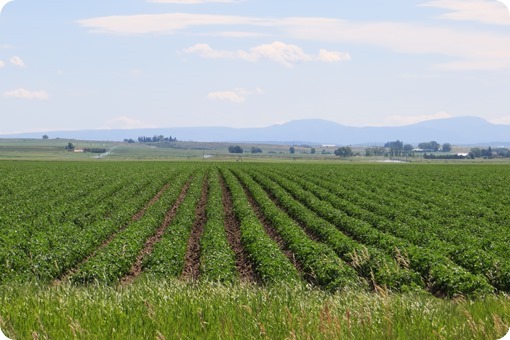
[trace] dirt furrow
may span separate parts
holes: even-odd
[[[126,284],[130,283],[137,277],[142,273],[142,267],[143,259],[152,252],[154,245],[161,240],[166,230],[175,216],[178,209],[184,200],[191,184],[191,178],[183,188],[176,201],[172,207],[165,216],[164,220],[153,236],[146,240],[146,242],[143,248],[140,252],[135,262],[127,275],[123,277],[120,281],[121,284]]]
[[[150,201],[145,204],[143,208],[133,215],[129,222],[120,227],[120,228],[108,236],[108,238],[101,243],[93,252],[88,255],[77,265],[69,270],[64,274],[58,278],[54,280],[53,284],[59,284],[64,281],[70,276],[76,272],[79,267],[88,261],[93,257],[101,250],[110,244],[115,238],[118,234],[124,230],[129,226],[130,222],[135,222],[141,219],[149,208],[160,199],[162,195],[169,187],[171,183],[166,183],[159,191]]]
[[[205,224],[207,219],[206,214],[206,207],[208,195],[208,186],[207,175],[203,182],[201,197],[196,210],[195,220],[193,225],[192,232],[189,238],[183,271],[181,277],[183,280],[194,281],[198,280],[200,273],[200,259],[201,253],[200,240],[203,234]]]
[[[235,254],[236,262],[236,266],[241,282],[260,282],[260,281],[255,272],[252,264],[250,261],[241,241],[241,233],[239,223],[235,216],[233,209],[232,197],[222,176],[220,176],[220,183],[222,187],[223,195],[223,205],[225,213],[225,229],[228,241]]]

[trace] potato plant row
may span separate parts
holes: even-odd
[[[91,203],[86,199],[82,202],[70,202],[70,204],[82,205],[84,209],[73,214],[68,214],[69,220],[51,222],[45,222],[44,227],[35,228],[24,223],[12,225],[11,232],[3,236],[3,243],[9,246],[0,248],[0,281],[15,281],[38,280],[47,281],[60,276],[77,264],[85,257],[94,251],[109,235],[128,223],[134,214],[160,189],[160,185],[165,178],[149,181],[140,179],[138,183],[132,183],[124,188],[117,187],[117,191],[109,193],[109,197],[105,197],[99,202],[94,203],[95,197],[91,196]],[[83,218],[87,215],[87,223],[76,223],[76,218]],[[32,202],[48,209],[48,215],[52,214],[52,209],[44,204]],[[59,211],[59,206],[53,209]]]
[[[387,208],[375,202],[367,202],[363,200],[357,204],[351,203],[347,198],[343,198],[334,184],[326,182],[306,181],[296,176],[285,176],[300,185],[306,190],[312,193],[322,200],[328,201],[335,208],[340,210],[353,217],[370,223],[373,227],[385,232],[407,240],[416,245],[429,248],[450,258],[457,264],[475,274],[483,274],[493,286],[504,291],[510,289],[510,266],[507,260],[485,251],[474,245],[461,235],[466,235],[463,229],[449,230],[450,237],[447,242],[436,235],[446,228],[431,221],[419,220],[411,216],[401,223],[389,218]],[[464,239],[462,243],[457,244],[454,240],[460,238]],[[371,206],[373,211],[360,208]],[[347,196],[346,192],[345,197],[352,198],[352,194]]]
[[[495,290],[484,277],[474,274],[455,264],[445,256],[426,248],[419,247],[404,239],[385,233],[358,219],[354,218],[335,208],[329,202],[321,200],[298,185],[279,176],[271,176],[297,199],[319,215],[335,225],[345,233],[359,241],[381,249],[394,256],[399,256],[403,255],[410,268],[420,273],[426,280],[433,292],[441,292],[450,296],[458,294],[486,294]]]
[[[229,189],[232,198],[233,206],[233,210],[239,222],[242,243],[255,267],[256,271],[264,283],[269,283],[296,282],[300,281],[300,276],[297,270],[281,251],[277,243],[265,232],[264,228],[252,208],[244,190],[235,176],[227,169],[223,167],[221,170],[222,175]]]
[[[344,234],[335,226],[322,218],[298,201],[276,183],[260,173],[250,172],[254,179],[263,186],[268,193],[273,196],[280,206],[288,212],[293,218],[307,229],[323,243],[332,248],[339,256],[356,270],[359,276],[364,278],[373,284],[379,286],[383,286],[395,290],[401,290],[406,291],[424,287],[424,283],[418,274],[406,268],[401,268],[396,261],[388,255],[376,248],[362,244]]]
[[[67,279],[77,284],[101,283],[108,284],[128,283],[142,274],[150,279],[169,278],[190,278],[228,284],[250,281],[255,283],[300,285],[305,282],[326,290],[379,288],[384,287],[394,291],[426,291],[445,297],[460,295],[474,296],[510,291],[510,210],[506,208],[510,200],[510,174],[505,167],[480,165],[472,166],[345,164],[288,164],[224,163],[204,161],[200,163],[144,162],[0,162],[0,283],[35,281],[45,283],[58,279]]]
[[[176,202],[178,197],[181,193],[186,182],[190,180],[190,171],[183,171],[173,179],[170,189],[165,192],[157,202],[156,202],[147,210],[142,218],[129,224],[127,228],[117,233],[111,242],[101,249],[91,258],[84,262],[70,278],[71,281],[77,283],[103,283],[108,284],[116,282],[124,276],[128,274],[132,266],[147,240],[163,222],[166,215]]]
[[[145,271],[156,276],[167,278],[172,277],[179,277],[183,270],[184,260],[189,239],[196,215],[196,208],[201,196],[204,177],[204,171],[198,171],[191,182],[185,198],[180,206],[177,210],[175,215],[166,229],[160,241],[155,244],[153,250],[145,259],[143,263],[143,267]]]
[[[208,180],[208,197],[206,209],[207,220],[204,228],[204,232],[200,241],[202,250],[201,267],[201,279],[207,281],[226,283],[233,283],[239,281],[239,276],[237,272],[235,254],[228,243],[225,228],[225,214],[223,204],[223,194],[219,179],[219,173],[217,169],[213,169],[210,174]]]
[[[278,208],[268,196],[266,192],[248,175],[244,172],[239,171],[235,171],[235,174],[246,187],[265,216],[283,239],[288,247],[302,265],[305,275],[315,284],[329,290],[336,290],[359,285],[359,279],[355,270],[339,258],[332,249],[321,243],[316,242],[310,239],[297,223],[292,220],[288,215]]]

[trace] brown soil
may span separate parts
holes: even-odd
[[[77,265],[58,278],[54,280],[53,284],[57,285],[64,281],[71,275],[75,273],[79,267],[88,261],[98,253],[102,249],[109,245],[113,241],[117,235],[128,227],[130,223],[126,223],[117,230],[108,236],[108,238],[101,243],[92,253],[87,256]],[[141,219],[144,215],[148,208],[149,208],[160,199],[162,195],[169,187],[171,183],[166,183],[160,190],[150,201],[146,203],[144,207],[135,214],[130,220],[131,222],[135,222]]]
[[[225,213],[225,229],[228,241],[232,250],[234,251],[236,259],[236,267],[240,277],[241,282],[260,282],[261,280],[257,276],[253,268],[253,265],[250,261],[241,241],[241,233],[239,223],[234,214],[232,204],[232,199],[230,191],[228,189],[223,177],[219,177],[223,192],[223,205]]]
[[[182,190],[176,201],[170,210],[166,214],[163,222],[153,236],[146,240],[146,242],[143,248],[140,252],[135,262],[127,275],[123,277],[120,281],[121,284],[126,284],[130,283],[137,277],[142,273],[142,267],[143,259],[152,252],[154,245],[161,240],[167,228],[175,216],[178,209],[184,200],[186,196],[188,190],[191,184],[191,178],[185,185]]]
[[[193,225],[191,234],[188,243],[183,271],[181,277],[183,280],[194,281],[198,280],[200,273],[200,257],[201,253],[200,240],[203,234],[205,224],[207,219],[206,214],[206,208],[208,192],[208,186],[207,177],[205,177],[203,183],[201,197],[196,210],[195,220]]]

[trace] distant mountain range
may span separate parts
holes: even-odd
[[[440,143],[448,142],[459,145],[489,144],[498,145],[510,145],[510,125],[497,125],[476,117],[457,117],[445,119],[432,120],[406,126],[396,127],[349,127],[330,121],[315,119],[290,121],[288,123],[261,128],[198,127],[153,128],[145,129],[129,129],[66,131],[54,131],[8,135],[0,135],[0,138],[40,138],[45,134],[53,138],[88,140],[120,141],[131,138],[136,140],[140,136],[162,135],[175,137],[182,141],[213,142],[251,142],[281,144],[314,144],[357,145],[381,145],[388,141],[399,140],[412,144],[434,140]]]

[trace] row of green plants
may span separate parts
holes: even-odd
[[[267,191],[290,216],[322,242],[330,247],[342,259],[355,269],[360,277],[364,278],[374,286],[384,287],[399,291],[409,291],[424,288],[424,282],[416,272],[402,267],[391,257],[373,246],[360,243],[344,234],[333,224],[325,220],[298,201],[279,185],[259,172],[249,172],[252,177]]]
[[[201,245],[201,264],[200,268],[202,280],[206,281],[226,283],[233,283],[239,281],[239,276],[237,272],[235,254],[228,242],[225,227],[225,213],[223,205],[223,194],[220,182],[219,173],[217,169],[212,169],[208,179],[208,198],[206,208],[206,215],[207,219],[204,228],[204,232],[200,241]]]
[[[116,282],[123,277],[128,274],[137,257],[144,246],[147,239],[154,234],[157,229],[164,221],[166,215],[176,202],[178,197],[181,193],[186,182],[190,180],[191,170],[180,172],[173,180],[169,189],[163,193],[159,200],[149,207],[142,218],[129,224],[125,229],[116,234],[111,242],[97,251],[95,255],[79,266],[77,271],[70,276],[70,281],[76,283],[101,283],[108,284]]]
[[[311,240],[299,225],[291,219],[288,215],[278,208],[263,189],[248,175],[241,171],[235,171],[234,173],[243,184],[258,206],[263,214],[283,239],[286,245],[299,262],[306,277],[310,281],[319,286],[329,290],[343,289],[347,287],[359,286],[359,279],[355,270],[339,258],[332,249],[321,243]]]
[[[381,249],[397,258],[401,256],[410,268],[420,273],[434,293],[450,296],[459,294],[474,295],[493,293],[494,289],[483,276],[473,274],[455,264],[445,256],[426,248],[419,247],[405,240],[383,232],[360,220],[349,216],[342,211],[334,208],[329,202],[321,200],[311,193],[305,190],[300,186],[277,175],[272,172],[271,176],[298,200],[322,217],[350,236],[361,242]]]
[[[221,173],[232,197],[233,210],[238,221],[241,232],[241,241],[256,271],[262,282],[270,284],[276,284],[284,282],[288,283],[302,281],[297,270],[286,256],[282,252],[277,243],[265,232],[264,228],[252,208],[244,190],[235,176],[227,168],[221,167]]]
[[[369,202],[365,199],[361,199],[357,204],[353,203],[340,195],[335,184],[325,181],[305,180],[298,176],[294,176],[283,173],[285,177],[299,185],[322,200],[330,203],[334,208],[342,211],[352,217],[368,222],[375,228],[409,241],[414,244],[436,251],[450,258],[456,263],[473,273],[484,275],[493,286],[504,291],[510,291],[510,267],[507,260],[488,253],[464,239],[464,243],[456,244],[450,237],[448,242],[435,236],[437,231],[447,229],[432,221],[418,220],[411,216],[403,223],[396,222],[383,213],[389,209],[375,202]],[[449,233],[454,235],[467,233],[461,229],[450,229]],[[375,212],[365,209],[370,205]],[[352,199],[352,195],[343,195]]]
[[[319,178],[324,181],[334,182],[345,189],[347,197],[355,192],[373,203],[377,202],[386,208],[386,213],[393,219],[397,220],[415,219],[423,221],[431,221],[449,228],[439,228],[435,230],[439,237],[451,238],[457,244],[468,242],[489,251],[495,250],[505,257],[510,256],[510,235],[507,231],[510,226],[510,213],[506,207],[510,198],[503,182],[510,180],[504,166],[484,166],[460,168],[414,167],[406,168],[405,175],[401,170],[378,172],[376,176],[357,176],[351,173],[340,177],[337,171],[331,176],[325,176],[321,171],[311,178]],[[461,229],[467,232],[456,233]]]
[[[3,239],[7,247],[0,250],[0,277],[2,281],[19,280],[17,281],[34,280],[49,281],[64,274],[68,270],[73,267],[100,245],[109,235],[128,223],[137,210],[159,190],[160,181],[148,182],[144,180],[130,185],[121,190],[114,185],[117,191],[109,193],[109,197],[104,197],[101,202],[88,205],[86,199],[84,203],[77,202],[84,207],[80,217],[80,211],[69,213],[67,221],[47,222],[43,227],[35,229],[23,224],[13,225],[12,234],[17,238]],[[39,205],[45,208],[51,216],[51,208],[40,201]],[[79,217],[83,218],[81,224],[74,221]],[[95,200],[96,196],[91,196],[91,200]]]
[[[145,259],[143,263],[143,267],[146,273],[160,277],[167,278],[171,278],[179,277],[183,271],[188,242],[196,216],[196,209],[201,196],[205,174],[203,170],[199,170],[195,175],[191,182],[185,198],[176,212],[176,214],[166,229],[161,239],[154,246],[153,250]]]

